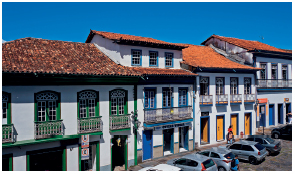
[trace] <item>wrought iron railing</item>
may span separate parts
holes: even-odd
[[[183,107],[179,107],[165,108],[147,109],[144,110],[144,121],[145,123],[154,122],[166,122],[176,120],[182,120],[192,118],[192,107],[190,106],[187,106]]]
[[[98,117],[83,118],[79,118],[77,122],[78,123],[77,127],[78,125],[78,133],[85,133],[98,132],[102,131],[102,123],[101,116],[96,116]]]
[[[213,95],[200,95],[199,101],[200,105],[208,105],[213,104]]]
[[[244,94],[244,102],[255,102],[255,94]]]
[[[131,123],[130,114],[126,114],[128,115],[111,115],[109,118],[109,126],[110,130],[114,130],[130,128],[131,127]]]
[[[36,122],[34,123],[35,127],[34,131],[35,139],[40,139],[53,137],[51,136],[55,135],[63,135],[64,131],[63,122],[63,120],[58,120],[54,121],[38,122]]]
[[[6,125],[2,125],[2,143],[16,142],[15,141],[14,134],[13,129],[14,131],[14,125],[12,124],[4,124]]]
[[[242,94],[230,94],[230,102],[233,103],[242,103]]]
[[[283,79],[258,79],[257,82],[257,87],[292,87],[292,79],[285,80]]]
[[[222,95],[216,95],[216,104],[228,104],[228,94],[224,94]]]

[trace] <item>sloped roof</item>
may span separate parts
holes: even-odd
[[[204,68],[208,68],[229,69],[235,69],[254,70],[259,70],[259,68],[257,68],[245,65],[240,64],[232,61],[214,51],[211,47],[207,46],[188,45],[190,47],[183,49],[183,59],[182,63],[192,66],[197,67]]]
[[[184,47],[183,44],[179,44],[171,43],[155,39],[147,37],[136,36],[132,35],[122,34],[109,32],[99,31],[91,30],[89,35],[86,41],[86,43],[89,43],[91,40],[93,36],[93,34],[96,34],[108,39],[112,40],[123,41],[134,41],[158,45],[166,45],[171,46]]]
[[[229,43],[245,49],[249,51],[256,50],[272,51],[277,52],[288,53],[292,53],[292,50],[287,50],[281,49],[265,44],[258,41],[253,41],[241,39],[229,37],[219,36],[217,35],[213,35],[211,36],[203,42],[202,41],[201,45],[205,45],[206,42],[211,38],[216,38]]]
[[[88,43],[69,42],[61,41],[30,38],[24,38],[13,41],[2,43],[2,72],[29,73],[38,73],[61,74],[93,75],[103,75],[126,76],[141,76],[147,74],[152,75],[180,75],[195,76],[196,74],[179,69],[178,70],[172,69],[149,68],[133,67],[128,67],[117,64],[99,50],[94,44]]]

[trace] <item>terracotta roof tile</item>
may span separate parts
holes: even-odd
[[[136,67],[130,67],[131,69],[140,73],[143,75],[171,75],[188,76],[197,76],[197,74],[193,73],[190,72],[182,69],[172,69],[156,68],[152,68]]]
[[[183,50],[183,61],[182,63],[196,67],[211,68],[232,69],[242,69],[255,70],[259,70],[259,68],[256,68],[234,62],[221,55],[213,50],[211,47],[207,46],[203,46],[189,45],[189,47],[184,49]]]
[[[91,38],[91,33],[93,33],[104,37],[111,40],[120,40],[137,41],[149,43],[164,45],[178,46],[183,47],[183,44],[179,44],[171,43],[155,39],[147,37],[136,36],[132,35],[123,34],[108,32],[99,31],[91,30],[91,31],[86,41],[86,43],[90,42]]]
[[[271,51],[278,52],[288,53],[292,53],[292,50],[287,50],[281,49],[265,44],[258,41],[252,41],[248,40],[240,39],[229,37],[220,36],[216,35],[212,35],[205,41],[201,43],[202,45],[206,44],[204,43],[211,38],[217,38],[223,41],[225,41],[229,43],[240,47],[248,50],[251,51],[256,49],[257,50]]]

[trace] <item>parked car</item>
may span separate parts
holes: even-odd
[[[202,155],[212,158],[217,165],[218,171],[230,171],[231,166],[231,162],[232,160],[235,156],[231,151],[225,148],[223,148],[213,147],[213,148],[199,152],[196,153]]]
[[[190,155],[186,155],[180,158],[178,158],[167,161],[167,164],[181,168],[184,171],[218,171],[216,163],[211,159],[208,157],[202,155],[196,154],[188,154]]]
[[[159,165],[152,167],[146,167],[139,170],[140,171],[181,171],[181,168],[165,164],[159,164]]]
[[[277,153],[279,153],[281,149],[281,142],[277,140],[274,140],[270,138],[259,138],[256,137],[252,138],[248,138],[244,140],[250,141],[254,141],[259,143],[265,147],[268,152],[268,154]]]
[[[232,153],[236,155],[236,154],[238,155],[238,159],[241,159],[246,160],[250,162],[250,164],[257,164],[258,161],[262,161],[266,157],[268,153],[266,150],[266,148],[259,143],[251,141],[248,141],[242,140],[237,142],[236,142],[231,145],[227,146],[227,149],[231,150]]]
[[[293,139],[292,138],[292,124],[288,124],[282,127],[276,128],[274,128],[271,132],[272,137],[276,139],[281,138]]]

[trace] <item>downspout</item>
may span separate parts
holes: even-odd
[[[135,129],[134,134],[134,164],[136,167],[137,163],[137,129]],[[134,85],[134,114],[137,114],[137,111],[136,113],[137,109],[137,85]],[[137,118],[135,117],[133,118],[135,118],[134,122],[136,123]]]

